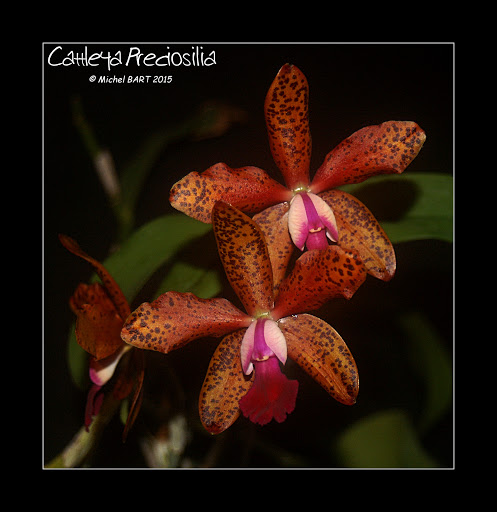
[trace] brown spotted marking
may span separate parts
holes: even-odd
[[[202,423],[208,432],[212,434],[218,434],[229,428],[238,417],[240,412],[238,403],[251,387],[254,376],[253,371],[250,378],[245,376],[241,366],[240,353],[240,348],[245,329],[227,335],[218,346],[210,362],[199,397],[199,412]]]
[[[311,183],[311,191],[317,193],[346,184],[359,183],[373,176],[380,174],[402,173],[418,154],[426,138],[425,132],[414,122],[406,121],[389,121],[378,125],[362,128],[343,141],[326,156],[323,163],[317,171]]]
[[[249,325],[252,319],[242,312],[228,301],[220,298],[208,299],[201,299],[190,293],[182,293],[170,291],[164,294],[151,303],[143,303],[128,317],[121,333],[121,337],[125,342],[138,348],[166,353],[181,347],[192,340],[208,336],[220,336]]]
[[[280,318],[292,314],[296,314],[316,309],[331,299],[341,297],[350,299],[364,281],[366,277],[366,272],[362,262],[354,252],[346,251],[336,245],[331,245],[325,250],[315,250],[304,253],[296,262],[292,271],[280,285],[274,309],[272,314],[273,318]]]
[[[302,315],[284,318],[278,322],[287,342],[288,356],[296,362],[334,398],[345,405],[354,405],[359,389],[359,379],[357,367],[353,357],[344,341],[332,327],[322,320],[309,314],[300,314]]]
[[[282,173],[289,189],[309,185],[309,169],[311,153],[311,140],[308,111],[309,89],[306,77],[296,66],[285,64],[279,71],[268,91],[265,101],[265,115],[270,147],[275,162]]]
[[[223,202],[219,202],[214,205],[212,216],[212,223],[220,257],[230,284],[250,316],[269,311],[273,305],[273,284],[272,269],[264,236],[260,228],[255,222],[242,212]]]
[[[396,269],[396,259],[394,249],[388,237],[374,216],[360,200],[342,190],[331,190],[320,194],[321,198],[327,202],[334,212],[337,223],[339,236],[338,244],[344,249],[357,252],[364,264],[368,273],[375,277],[384,281],[388,281],[394,276]]]
[[[221,200],[234,206],[247,213],[254,213],[279,202],[288,200],[291,194],[285,187],[271,178],[266,172],[256,167],[250,166],[234,169],[223,163],[219,163],[212,166],[201,174],[193,171],[173,185],[170,192],[170,202],[173,207],[191,217],[206,223],[211,223],[211,211],[216,201]]]

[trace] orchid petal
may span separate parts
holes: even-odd
[[[255,362],[255,379],[253,384],[249,391],[240,399],[239,404],[240,408],[245,416],[249,418],[252,422],[264,425],[268,423],[273,419],[280,423],[286,419],[286,416],[294,410],[299,386],[298,381],[294,380],[290,380],[281,372],[277,357],[272,357],[263,361]]]
[[[264,236],[260,228],[253,220],[237,209],[223,202],[217,202],[212,211],[212,223],[220,257],[229,281],[233,289],[243,304],[247,312],[251,316],[270,311],[273,305],[273,288],[272,269]]]
[[[348,348],[342,338],[332,327],[322,320],[309,314],[303,314],[289,317],[279,320],[279,325],[287,341],[288,349],[288,356],[300,366],[334,398],[342,404],[351,405],[355,403],[359,388],[359,380],[357,366]]]
[[[171,190],[169,199],[172,206],[178,210],[192,217],[205,223],[211,223],[211,212],[216,201],[222,200],[247,213],[257,212],[277,203],[288,200],[291,196],[291,192],[270,177],[264,170],[251,166],[233,169],[223,163],[217,163],[202,173],[192,172],[174,184]]]
[[[245,314],[225,299],[216,298],[212,299],[201,299],[190,293],[167,292],[151,303],[143,303],[130,315],[126,321],[121,333],[122,338],[125,342],[138,348],[167,353],[178,348],[195,339],[208,336],[222,336],[237,329],[248,326],[252,319]]]
[[[426,138],[424,131],[415,122],[403,121],[389,121],[378,125],[362,128],[343,141],[326,156],[323,163],[317,171],[311,183],[311,191],[317,193],[346,184],[359,183],[378,174],[402,173],[405,169],[418,154]]]
[[[65,248],[74,254],[84,259],[90,263],[101,280],[104,287],[107,293],[114,304],[117,311],[123,321],[130,314],[130,309],[125,296],[116,282],[110,274],[102,264],[84,252],[80,247],[75,240],[65,235],[59,234],[59,239]]]
[[[199,412],[202,423],[206,430],[212,434],[219,434],[231,426],[238,417],[240,412],[238,403],[240,398],[246,394],[252,384],[253,378],[245,377],[241,367],[240,358],[240,347],[245,330],[239,330],[224,337],[211,359],[202,387],[199,398]]]
[[[388,237],[374,216],[360,200],[342,190],[331,190],[320,194],[322,199],[328,203],[335,213],[339,230],[339,244],[343,249],[357,251],[368,273],[375,277],[384,281],[388,281],[394,276],[396,269],[396,261],[394,249]]]
[[[266,241],[273,272],[273,286],[276,291],[286,273],[287,268],[294,249],[288,228],[288,217],[289,205],[285,202],[268,208],[259,213],[254,215],[253,219],[259,226],[264,234]]]
[[[123,345],[120,335],[123,320],[118,313],[113,302],[109,298],[100,282],[89,285],[81,283],[69,301],[71,309],[77,315],[75,327],[76,339],[79,345],[98,360],[111,356]]]
[[[320,251],[310,251],[303,254],[296,262],[293,270],[280,285],[272,315],[275,320],[291,314],[295,314],[316,309],[331,299],[341,297],[350,299],[364,281],[366,277],[366,271],[361,261],[354,252],[346,251],[335,245],[330,245],[327,249]]]
[[[288,189],[294,189],[300,186],[307,186],[309,182],[309,170],[311,151],[311,139],[308,116],[308,102],[309,92],[308,85],[305,75],[295,66],[285,64],[279,71],[270,87],[265,100],[265,115],[271,151],[276,164],[283,174]]]

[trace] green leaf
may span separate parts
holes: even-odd
[[[415,370],[418,374],[425,386],[425,392],[423,406],[420,416],[417,420],[417,426],[422,433],[426,432],[438,422],[448,411],[452,402],[452,363],[434,327],[425,316],[416,312],[404,313],[398,320],[405,333],[405,337],[408,342],[409,356]]]
[[[126,240],[118,250],[106,259],[103,263],[119,285],[130,303],[138,292],[157,269],[167,262],[184,246],[188,243],[211,230],[211,225],[202,223],[182,214],[169,214],[153,220],[136,231]]]
[[[160,284],[156,293],[157,296],[168,291],[187,292],[194,293],[197,297],[206,299],[211,298],[218,294],[221,290],[221,283],[218,272],[213,269],[200,268],[188,262],[180,261],[176,261],[172,266],[163,282]]]
[[[167,129],[153,133],[144,140],[138,148],[135,155],[123,169],[120,174],[121,190],[121,196],[119,201],[114,206],[114,210],[120,221],[121,235],[121,239],[126,239],[130,231],[133,227],[136,203],[145,181],[161,153],[168,145],[185,136],[185,130],[184,125],[179,125],[177,128]]]
[[[67,360],[70,374],[75,385],[82,390],[86,389],[89,381],[89,375],[88,360],[89,354],[82,349],[76,341],[75,328],[75,324],[73,323],[70,329],[67,347]]]
[[[429,173],[408,173],[396,176],[379,176],[364,183],[340,187],[345,191],[350,193],[361,199],[377,218],[392,242],[396,243],[414,240],[427,239],[438,239],[450,242],[453,240],[453,177],[445,174]],[[388,206],[392,206],[396,211],[388,211]]]
[[[337,454],[344,466],[351,468],[430,468],[437,467],[437,463],[424,449],[417,436],[416,432],[404,410],[392,409],[372,414],[361,419],[347,429],[339,436],[336,446]]]

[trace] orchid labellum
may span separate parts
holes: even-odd
[[[335,330],[324,321],[305,312],[318,308],[330,299],[342,297],[350,298],[365,280],[366,272],[356,253],[347,251],[336,245],[330,245],[316,256],[305,252],[275,292],[272,265],[263,231],[256,222],[233,206],[220,201],[213,204],[212,223],[220,257],[229,281],[244,307],[244,312],[224,298],[201,299],[190,293],[167,292],[152,302],[141,304],[127,319],[121,333],[124,342],[139,348],[168,353],[196,339],[209,336],[223,337],[210,362],[200,394],[199,411],[202,424],[212,435],[224,431],[235,421],[241,412],[253,422],[263,425],[274,419],[280,423],[294,410],[299,382],[287,378],[281,370],[288,358],[293,359],[338,401],[349,405],[355,402],[358,391],[358,372],[353,358],[345,343]]]
[[[252,166],[233,169],[224,163],[214,165],[202,173],[192,172],[176,183],[171,189],[170,200],[173,207],[203,222],[211,222],[211,209],[217,200],[222,200],[249,214],[256,214],[254,218],[265,232],[271,258],[275,263],[275,287],[281,281],[293,249],[292,243],[300,250],[325,249],[330,241],[345,249],[357,251],[369,274],[386,281],[393,277],[396,267],[395,255],[391,242],[373,215],[359,200],[347,193],[336,188],[342,185],[358,183],[378,174],[402,173],[418,154],[425,140],[425,132],[413,121],[390,121],[358,130],[329,152],[311,180],[310,175],[311,140],[308,111],[309,91],[306,76],[295,66],[285,64],[279,71],[267,94],[264,107],[271,153],[284,178],[285,186],[272,179],[266,171]]]

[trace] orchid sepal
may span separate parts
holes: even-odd
[[[217,201],[222,200],[247,213],[254,213],[291,198],[291,192],[268,175],[266,171],[253,166],[247,166],[239,168],[232,168],[222,162],[212,166],[200,174],[195,171],[190,173],[173,185],[170,192],[169,201],[174,208],[202,222],[211,223],[211,211]]]
[[[295,65],[285,64],[281,68],[272,83],[266,96],[264,108],[270,148],[275,162],[282,173],[288,189],[293,190],[299,186],[307,186],[309,182],[309,171],[311,152],[311,139],[308,115],[308,105],[309,87],[305,76]]]
[[[316,172],[310,186],[310,190],[316,194],[346,184],[359,183],[373,176],[380,174],[401,174],[405,169],[419,153],[426,139],[426,134],[415,122],[407,121],[388,121],[381,124],[367,127],[360,129],[344,140],[330,152],[326,156],[322,164]]]

